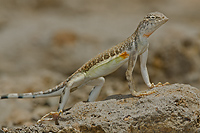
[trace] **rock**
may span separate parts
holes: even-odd
[[[198,132],[200,125],[200,90],[196,88],[189,85],[179,84],[174,84],[161,87],[154,88],[157,92],[153,94],[147,96],[141,97],[134,97],[130,95],[116,95],[108,97],[105,101],[92,102],[88,103],[80,102],[76,104],[67,112],[63,114],[59,121],[60,125],[59,126],[53,125],[41,124],[28,127],[14,128],[4,129],[11,132],[16,132],[21,131],[26,132],[30,131],[45,132]]]
[[[18,93],[42,91],[52,88],[63,81],[86,62],[99,53],[108,49],[124,40],[134,32],[139,22],[148,12],[159,11],[165,14],[170,19],[167,23],[156,31],[149,39],[149,51],[147,67],[151,81],[155,83],[159,82],[182,83],[187,83],[200,89],[200,25],[200,11],[199,9],[200,1],[196,0],[195,2],[176,0],[178,1],[166,0],[160,1],[154,0],[156,3],[146,0],[140,0],[136,1],[130,0],[125,1],[107,0],[102,0],[98,2],[91,0],[84,2],[81,0],[26,0],[17,1],[13,0],[1,0],[0,9],[0,62],[0,95],[11,93]],[[23,125],[27,126],[34,122],[44,114],[51,111],[56,111],[59,101],[59,97],[53,98],[48,98],[27,100],[29,99],[19,100],[10,99],[8,100],[0,100],[0,127],[19,127]],[[108,96],[115,94],[128,94],[129,92],[125,73],[127,69],[127,63],[114,73],[106,77],[106,81],[98,98],[98,100],[104,99]],[[90,91],[93,87],[84,86],[71,94],[66,107],[70,107],[80,101],[87,100]],[[142,78],[140,70],[139,59],[134,70],[133,76],[136,87],[141,90],[147,88]],[[21,114],[31,114],[27,118],[15,117],[18,112]]]

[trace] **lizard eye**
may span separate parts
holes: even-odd
[[[151,19],[156,19],[158,17],[156,16],[149,16],[146,18]]]
[[[152,19],[153,19],[157,18],[154,16],[149,17]]]

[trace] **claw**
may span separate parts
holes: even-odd
[[[159,84],[154,85],[154,83],[152,83],[150,88],[159,87],[167,85],[171,85],[169,84],[171,83],[167,82],[163,84],[160,82],[157,83]]]
[[[39,120],[37,121],[37,125],[38,124],[44,121],[55,121],[55,124],[58,125],[59,125],[58,120],[60,118],[60,114],[64,112],[61,110],[58,112],[51,112],[45,115]],[[51,118],[46,118],[50,116],[51,116],[53,117]]]
[[[150,91],[144,92],[140,92],[132,91],[131,94],[136,97],[141,97],[145,96],[150,95],[157,92],[156,90],[152,90]],[[154,83],[152,83],[150,89],[151,87],[151,89],[155,87],[159,87],[167,85],[171,85],[169,84],[171,83],[167,82],[163,84],[160,82],[157,83],[159,84],[154,85]]]
[[[151,91],[139,92],[135,92],[137,91],[132,92],[132,95],[136,97],[141,97],[145,96],[150,95],[157,92],[156,90],[149,90]]]

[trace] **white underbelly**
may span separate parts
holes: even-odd
[[[90,68],[90,70],[86,72],[86,76],[89,78],[95,78],[105,76],[115,71],[125,63],[128,61],[128,57],[124,59],[125,58],[118,57],[116,58],[115,58],[103,61],[100,63]]]

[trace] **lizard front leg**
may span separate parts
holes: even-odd
[[[135,88],[133,84],[133,79],[132,75],[133,71],[137,58],[137,53],[135,51],[131,51],[128,62],[128,68],[126,72],[126,77],[128,81],[129,88],[131,92],[132,95],[138,97],[146,95],[151,95],[149,94],[155,93],[155,91],[141,92],[137,92],[136,93]],[[149,80],[149,76],[147,71],[146,64],[148,54],[148,50],[147,50],[141,55],[140,56],[141,66],[141,70],[143,78],[148,87],[151,87],[151,84]]]
[[[160,81],[158,84],[154,85],[154,83],[150,83],[149,77],[146,65],[147,64],[148,52],[148,48],[144,53],[140,55],[140,63],[141,73],[144,81],[146,85],[150,88],[152,88],[160,86],[168,85],[170,83],[166,82],[165,84],[162,84]]]
[[[132,95],[135,96],[136,96],[137,91],[136,93],[135,88],[135,87],[133,83],[133,77],[132,76],[133,70],[135,66],[137,60],[137,56],[138,56],[135,51],[132,50],[129,56],[128,63],[128,67],[126,73],[126,78],[128,82],[129,90],[130,90]]]
[[[141,73],[144,81],[146,85],[150,88],[154,85],[150,83],[149,76],[146,65],[148,56],[148,48],[144,53],[140,55],[140,63]]]

